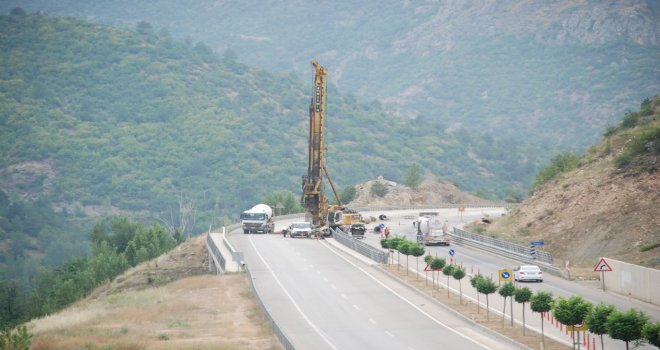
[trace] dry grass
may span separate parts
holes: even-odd
[[[533,349],[538,349],[541,342],[541,334],[539,334],[527,329],[524,336],[522,326],[515,324],[511,328],[509,319],[504,323],[501,316],[493,312],[487,316],[483,306],[479,313],[476,303],[470,301],[464,298],[460,304],[460,296],[451,292],[449,299],[447,296],[447,289],[436,286],[436,290],[432,290],[431,285],[426,283],[423,279],[415,279],[412,275],[406,276],[406,272],[405,268],[401,268],[397,269],[396,265],[382,265],[384,269],[393,275],[429,295],[433,295],[434,299],[445,305],[475,322],[480,325],[488,328],[529,347]],[[562,350],[571,349],[571,347],[546,337],[544,350]],[[465,284],[469,285],[469,281],[465,281],[463,288]],[[447,277],[441,275],[441,279]]]
[[[262,315],[244,275],[199,275],[205,270],[206,254],[204,237],[195,237],[171,253],[132,269],[112,282],[98,288],[89,297],[58,313],[44,318],[31,321],[28,325],[29,331],[34,335],[32,349],[93,349],[116,350],[151,349],[282,349],[281,344]]]

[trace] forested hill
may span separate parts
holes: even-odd
[[[312,68],[305,82],[286,75],[277,75],[241,64],[230,51],[218,58],[205,44],[174,41],[165,29],[157,31],[144,21],[133,32],[73,19],[26,13],[19,9],[0,17],[0,145],[0,188],[15,199],[47,198],[70,214],[141,212],[169,221],[178,216],[180,206],[193,210],[198,229],[207,227],[213,216],[235,216],[273,191],[289,191],[299,197],[301,175],[306,174],[308,118]],[[340,187],[383,176],[398,181],[413,162],[444,179],[455,181],[465,190],[503,196],[513,187],[525,188],[534,176],[538,164],[530,160],[535,150],[481,136],[478,130],[448,136],[421,119],[410,121],[389,117],[377,103],[361,103],[329,86],[327,124],[328,168]]]
[[[607,126],[615,123],[628,110],[634,110],[644,98],[652,97],[660,91],[660,2],[656,0],[563,0],[382,1],[378,0],[352,1],[249,0],[237,1],[198,0],[193,3],[170,0],[133,1],[117,0],[111,2],[78,0],[6,0],[0,4],[0,10],[8,11],[18,5],[29,11],[44,11],[132,29],[139,21],[147,21],[157,28],[167,28],[174,37],[203,41],[218,53],[230,48],[243,62],[275,71],[295,72],[302,78],[309,73],[308,61],[315,58],[331,69],[330,80],[345,92],[351,92],[360,99],[379,99],[387,111],[394,111],[399,118],[416,119],[451,134],[459,131],[467,133],[482,132],[497,141],[508,139],[542,150],[536,157],[548,159],[560,151],[583,151],[598,140]]]

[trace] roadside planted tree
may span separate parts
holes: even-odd
[[[567,299],[560,296],[553,304],[553,310],[554,316],[562,325],[571,326],[581,325],[591,310],[593,305],[579,296],[573,296]],[[574,327],[572,333],[572,339],[576,339]],[[577,340],[578,345],[580,340],[578,331]],[[573,345],[575,348],[575,341]]]
[[[614,311],[609,315],[605,325],[608,335],[612,338],[621,340],[626,343],[626,350],[629,350],[629,342],[642,339],[642,329],[648,321],[649,318],[643,312],[633,309],[631,309],[624,313],[617,310]]]
[[[388,256],[388,264],[390,260],[390,253],[391,243],[391,239],[386,238],[382,238],[380,241],[380,243],[382,248],[387,250]]]
[[[461,279],[463,279],[466,275],[466,274],[463,268],[459,266],[455,266],[454,270],[452,275],[454,279],[458,280],[459,284],[459,291],[460,295],[459,304],[462,304],[462,290]]]
[[[449,299],[450,295],[450,293],[449,280],[451,275],[452,277],[454,269],[454,265],[448,265],[444,267],[442,272],[443,272],[444,275],[447,276],[447,296]]]
[[[529,302],[531,298],[532,294],[531,290],[527,287],[522,287],[524,288],[519,288],[515,289],[514,294],[514,298],[517,303],[522,303],[522,308],[523,328],[523,335],[525,335],[525,303]]]
[[[587,323],[589,331],[600,336],[601,344],[601,349],[605,349],[603,335],[607,333],[605,325],[609,316],[616,308],[612,305],[607,305],[601,303],[593,308],[590,313],[586,316],[585,321]]]
[[[642,329],[642,334],[645,340],[646,340],[652,345],[660,348],[660,321],[655,323],[647,323]]]
[[[416,280],[418,279],[419,273],[419,266],[418,262],[420,256],[424,255],[425,251],[425,247],[421,244],[417,243],[414,243],[412,248],[411,251],[411,255],[413,255],[416,259],[416,272],[417,270],[416,276]]]
[[[410,241],[405,240],[400,242],[397,248],[400,253],[406,256],[406,276],[408,275],[409,271],[409,262],[408,257],[412,254],[413,244],[417,244]]]
[[[530,305],[533,312],[540,313],[541,317],[542,340],[542,344],[545,345],[544,340],[544,327],[543,318],[544,314],[552,309],[553,299],[551,292],[539,291],[530,298]]]
[[[470,279],[470,283],[474,289],[475,288],[477,291],[477,298],[478,314],[480,311],[480,304],[479,297],[480,293],[478,288],[477,287],[479,281],[485,277],[480,274],[479,274],[472,276]]]
[[[397,272],[399,269],[400,263],[400,252],[399,247],[402,242],[405,241],[405,238],[401,237],[393,237],[395,238],[391,238],[390,247],[392,249],[398,250],[397,251]]]
[[[440,271],[441,270],[445,267],[446,263],[445,259],[444,258],[440,258],[434,257],[432,261],[431,262],[431,268],[433,276],[433,288],[435,288],[435,281],[436,271]]]
[[[486,298],[487,306],[487,319],[489,322],[489,294],[491,294],[497,291],[498,287],[491,279],[483,277],[477,283],[477,291],[480,293],[485,294]]]
[[[512,283],[508,282],[504,284],[499,288],[498,293],[504,298],[503,317],[503,325],[505,321],[505,316],[506,304],[507,298],[511,297],[511,312],[510,310],[511,316],[511,325],[513,328],[513,299],[512,297],[514,293],[516,288],[514,287]]]
[[[430,255],[426,255],[424,258],[424,259],[425,262],[430,269],[431,265],[431,264],[434,259],[434,257]],[[428,271],[425,271],[426,280],[426,284],[427,286],[428,276]],[[429,270],[427,269],[425,268],[425,270]]]

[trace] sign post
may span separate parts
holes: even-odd
[[[536,252],[536,247],[538,246],[542,246],[544,245],[544,241],[531,241],[530,244],[530,255],[532,258],[533,259],[537,259]]]
[[[613,270],[605,260],[604,258],[601,258],[596,266],[595,265],[594,271],[599,272],[601,272],[602,290],[605,291],[604,272],[610,272]]]
[[[511,282],[513,273],[511,269],[499,269],[498,272],[499,278],[499,282]]]

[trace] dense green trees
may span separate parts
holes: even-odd
[[[304,211],[303,207],[300,204],[300,200],[295,197],[291,191],[281,190],[283,191],[278,191],[272,192],[264,197],[261,202],[270,206],[274,210],[276,215],[284,215],[296,213],[300,213]],[[279,213],[276,208],[278,204],[282,204],[283,208]]]
[[[123,217],[116,217],[96,224],[90,235],[93,245],[93,254],[90,258],[78,257],[69,259],[62,265],[54,269],[40,268],[36,276],[34,289],[28,293],[13,281],[0,281],[0,329],[13,326],[28,319],[52,313],[72,303],[86,295],[100,283],[112,279],[130,267],[158,256],[170,250],[180,243],[159,225],[147,227]]]

